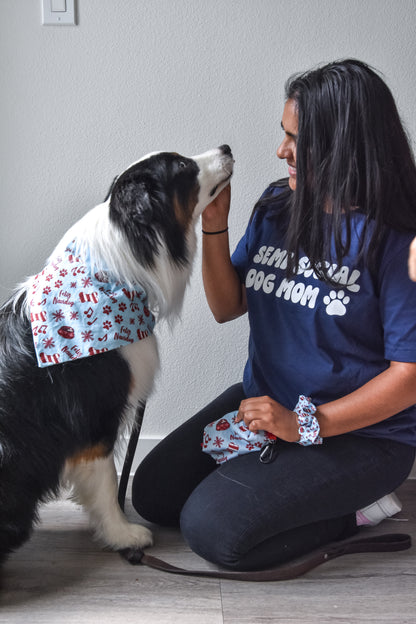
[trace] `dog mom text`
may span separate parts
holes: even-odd
[[[274,292],[276,297],[281,297],[294,303],[311,308],[315,307],[320,290],[319,286],[311,284],[306,284],[301,281],[297,281],[295,277],[291,279],[284,278],[279,281],[276,273],[267,272],[267,268],[271,267],[285,271],[287,267],[288,254],[287,250],[264,245],[260,247],[258,251],[253,258],[253,263],[265,268],[252,268],[247,272],[245,283],[246,288],[252,288],[256,291],[262,290],[266,295]],[[357,292],[360,288],[357,282],[361,272],[355,269],[351,270],[348,266],[339,267],[335,264],[325,263],[333,280],[353,292]],[[317,280],[319,279],[310,265],[309,259],[305,255],[299,261],[295,276],[302,275],[306,278],[312,277]]]

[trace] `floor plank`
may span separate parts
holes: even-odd
[[[131,566],[114,553],[104,550],[92,540],[85,515],[81,508],[65,499],[44,506],[41,511],[41,522],[30,541],[7,561],[1,575],[0,624],[55,624],[59,622],[82,624],[86,622],[160,624],[265,624],[271,622],[283,622],[287,624],[359,624],[416,624],[416,574],[414,548],[404,552],[352,555],[332,561],[293,581],[276,583],[253,583],[173,576],[140,566]],[[212,567],[191,552],[184,543],[178,531],[156,528],[153,554],[165,558],[173,564],[195,568]],[[397,520],[387,520],[366,533],[401,532],[410,533],[416,542],[416,479],[405,483],[398,493],[404,507]],[[137,519],[128,501],[125,509],[130,519]]]

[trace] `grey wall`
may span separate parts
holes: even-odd
[[[131,162],[152,150],[176,150],[189,156],[228,141],[236,157],[231,224],[232,246],[242,234],[253,204],[268,182],[286,173],[285,167],[277,162],[275,151],[279,142],[284,80],[292,73],[321,62],[347,56],[358,57],[381,70],[394,93],[411,136],[416,137],[415,100],[416,67],[415,48],[416,4],[414,0],[137,0],[78,0],[79,24],[75,27],[41,27],[40,0],[0,0],[0,91],[1,162],[0,299],[4,299],[16,282],[39,269],[66,227],[103,198],[114,175]],[[245,318],[221,327],[213,321],[203,297],[199,257],[180,324],[172,332],[161,326],[163,370],[154,397],[150,400],[143,433],[151,441],[164,435],[227,386],[241,378],[246,352],[247,326]]]

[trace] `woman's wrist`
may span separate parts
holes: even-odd
[[[228,223],[226,219],[202,219],[201,227],[203,232],[220,232],[228,230]]]
[[[206,230],[202,229],[202,233],[205,235],[219,235],[228,232],[228,225],[226,228],[219,230],[214,231],[210,230]]]

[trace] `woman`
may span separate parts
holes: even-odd
[[[416,281],[416,238],[414,238],[410,246],[409,253],[408,264],[409,276],[412,281]]]
[[[185,539],[196,553],[221,566],[242,570],[266,568],[305,553],[332,540],[349,536],[357,532],[356,511],[395,490],[408,476],[416,455],[416,290],[406,274],[407,249],[416,231],[416,166],[391,93],[379,76],[363,62],[345,59],[291,78],[286,85],[286,100],[281,123],[284,135],[276,155],[287,162],[289,178],[270,185],[255,207],[249,226],[231,258],[228,245],[227,222],[230,203],[229,187],[203,212],[203,281],[208,302],[217,322],[227,322],[248,312],[250,324],[249,354],[242,383],[236,384],[161,442],[139,467],[133,483],[133,505],[144,518],[164,525],[180,524]],[[200,450],[204,426],[234,409],[251,431],[265,430],[277,436],[273,462],[260,463],[258,452],[242,455],[218,465]],[[309,420],[305,418],[299,395],[310,397]]]

